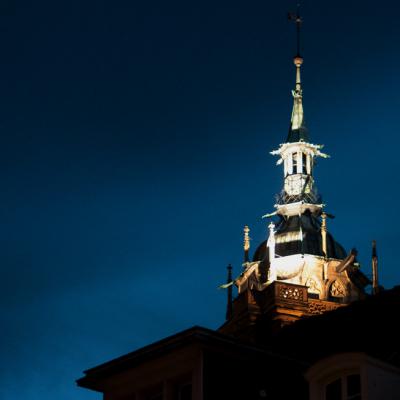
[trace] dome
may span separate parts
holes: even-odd
[[[321,223],[317,217],[308,212],[298,216],[292,216],[287,219],[283,219],[277,224],[275,236],[276,241],[275,250],[276,255],[282,257],[297,254],[309,254],[319,256],[323,256],[322,248]],[[328,231],[327,234],[327,258],[344,259],[347,255],[345,250],[333,237]],[[268,257],[267,239],[259,245],[254,254],[253,261],[261,261]],[[301,231],[303,234],[303,241],[300,240]]]

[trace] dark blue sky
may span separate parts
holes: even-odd
[[[29,2],[7,0],[0,7],[0,218],[1,222],[0,295],[0,398],[17,400],[100,399],[99,395],[75,387],[74,381],[87,368],[195,324],[216,328],[224,320],[225,292],[216,289],[225,279],[227,263],[231,262],[238,273],[242,259],[242,227],[249,224],[254,247],[266,237],[266,225],[260,216],[273,210],[274,196],[282,186],[282,172],[269,153],[287,137],[295,72],[292,60],[295,50],[294,28],[286,19],[286,12],[294,8],[295,1],[164,2],[81,0]],[[391,0],[371,1],[304,2],[303,70],[305,115],[313,143],[322,143],[332,159],[320,161],[316,169],[317,184],[330,213],[337,215],[328,228],[347,250],[357,246],[363,270],[369,275],[371,239],[377,239],[382,283],[388,288],[400,282],[398,267],[400,108],[400,42],[399,5]]]

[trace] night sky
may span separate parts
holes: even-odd
[[[243,225],[251,226],[252,250],[267,236],[266,222],[260,216],[274,210],[274,195],[281,190],[283,172],[269,152],[285,140],[289,124],[294,82],[295,26],[286,20],[286,12],[295,9],[295,1],[140,1],[66,0],[14,3],[10,0],[0,4],[0,342],[0,399],[81,400],[100,399],[100,395],[74,386],[83,370],[196,324],[216,329],[224,320],[226,292],[216,289],[226,278],[226,265],[231,262],[239,275],[242,259]],[[400,5],[393,1],[304,1],[303,51],[304,61],[302,70],[305,117],[313,143],[323,144],[331,159],[319,161],[315,171],[317,185],[334,220],[329,220],[328,229],[347,250],[357,247],[363,272],[370,274],[371,240],[377,239],[381,281],[387,289],[400,282],[398,256],[399,242],[400,100]]]

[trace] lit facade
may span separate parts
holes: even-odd
[[[241,336],[247,329],[246,324],[253,324],[261,319],[272,319],[276,321],[275,330],[302,317],[329,311],[357,300],[365,298],[365,288],[370,282],[360,269],[356,259],[357,253],[354,249],[348,254],[329,232],[327,220],[334,217],[325,211],[322,199],[317,190],[313,174],[316,157],[328,158],[329,156],[321,151],[323,146],[311,142],[304,118],[301,70],[303,59],[298,54],[294,59],[296,70],[295,88],[292,92],[293,98],[293,106],[289,131],[286,141],[270,154],[279,157],[277,163],[283,170],[283,187],[275,205],[275,211],[264,216],[270,220],[268,227],[268,237],[257,248],[251,261],[249,255],[250,246],[249,235],[249,228],[245,226],[245,254],[242,273],[233,282],[238,288],[238,297],[233,301],[232,310],[227,321],[221,328],[222,332],[232,334],[236,331]],[[278,303],[283,301],[284,305],[278,307]],[[276,289],[269,289],[271,285]]]

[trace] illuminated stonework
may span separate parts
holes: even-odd
[[[302,291],[297,288],[289,286],[285,286],[285,287],[280,288],[280,292],[279,294],[282,298],[286,299],[303,300]]]
[[[328,158],[329,156],[321,152],[322,146],[310,142],[307,129],[304,122],[303,97],[300,75],[300,68],[304,60],[298,55],[295,59],[296,71],[296,85],[293,91],[293,108],[291,118],[291,124],[287,140],[270,154],[279,156],[277,164],[283,166],[283,188],[277,199],[274,212],[264,216],[272,219],[268,225],[268,239],[260,245],[256,251],[252,263],[246,256],[242,274],[235,281],[240,294],[248,290],[263,291],[274,282],[279,282],[306,287],[310,298],[328,302],[348,303],[364,296],[363,286],[369,282],[359,270],[354,253],[347,254],[341,245],[337,243],[328,230],[327,218],[334,218],[324,211],[324,205],[316,189],[313,174],[316,157]],[[296,300],[296,290],[287,289],[286,298]],[[315,303],[309,313],[317,313],[325,307],[318,308]],[[245,254],[249,252],[249,242],[245,240]]]
[[[343,298],[346,296],[346,292],[343,286],[343,284],[341,284],[339,280],[335,280],[331,285],[330,288],[329,293],[331,297],[339,298]]]

